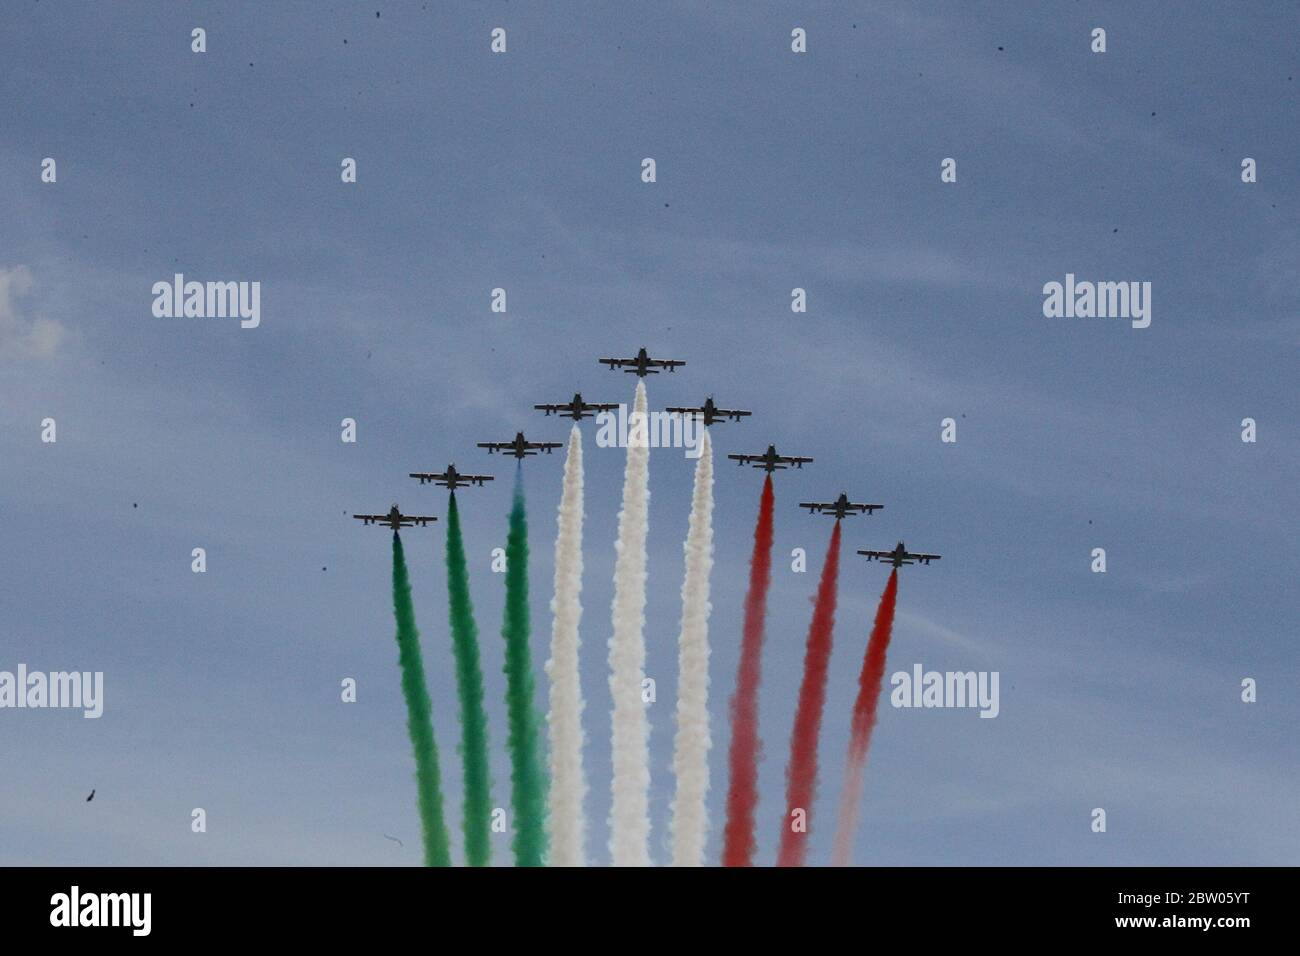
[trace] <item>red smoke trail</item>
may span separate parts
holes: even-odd
[[[760,748],[757,706],[768,587],[770,580],[774,500],[772,480],[769,473],[763,488],[751,562],[750,578],[745,607],[743,637],[736,689],[731,701],[732,735],[729,757],[730,775],[723,855],[723,866],[750,866],[755,848],[754,819],[757,797],[757,765]]]
[[[790,756],[787,771],[787,799],[777,866],[803,866],[808,836],[807,825],[800,833],[793,830],[791,813],[797,808],[803,809],[807,824],[815,797],[818,766],[818,739],[823,713],[828,667],[831,655],[836,603],[841,527],[837,518],[826,555],[807,640],[803,675],[792,734]]]
[[[897,595],[897,571],[895,567],[882,595],[868,644],[859,681],[859,690],[852,717],[850,745],[840,803],[832,862],[836,866],[850,866],[863,785],[863,775],[867,754],[876,720],[876,710],[882,684]]]

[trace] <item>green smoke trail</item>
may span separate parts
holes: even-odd
[[[437,746],[433,729],[430,698],[426,684],[411,594],[409,578],[400,537],[393,532],[393,596],[402,687],[408,710],[408,729],[415,758],[419,810],[422,823],[426,866],[450,866],[449,836],[444,820]]]
[[[534,680],[529,646],[530,630],[527,524],[521,469],[517,469],[512,509],[510,513],[506,553],[506,582],[505,619],[502,633],[506,643],[507,700],[509,723],[509,747],[512,765],[512,802],[515,820],[515,833],[512,845],[517,866],[542,866],[546,850],[545,821],[546,785],[538,751],[539,721],[534,706]]]
[[[491,800],[487,734],[487,716],[484,705],[484,688],[477,631],[469,588],[468,570],[456,499],[453,491],[450,496],[447,518],[446,561],[448,578],[449,614],[460,706],[461,736],[460,751],[463,765],[464,793],[463,830],[467,866],[487,866],[490,859]]]

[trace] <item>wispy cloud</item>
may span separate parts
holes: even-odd
[[[988,656],[996,653],[996,648],[988,642],[970,637],[942,625],[922,615],[905,611],[898,611],[897,616],[899,623],[918,632],[926,637],[945,643],[961,650],[970,651]]]
[[[30,295],[35,283],[30,269],[23,264],[8,268],[0,268],[0,358],[29,358],[46,359],[54,356],[71,337],[69,330],[60,322],[39,314],[33,314],[20,305],[20,300]]]

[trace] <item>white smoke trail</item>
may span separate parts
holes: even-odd
[[[548,822],[550,865],[570,867],[585,866],[585,820],[583,808],[587,787],[582,764],[583,732],[581,722],[583,706],[579,666],[579,627],[581,616],[580,592],[583,567],[582,540],[584,514],[581,430],[575,424],[569,437],[555,550],[554,595],[552,602],[553,624],[550,657],[545,667],[550,683],[548,722],[551,763]]]
[[[647,403],[645,384],[638,381],[633,413],[630,419],[622,510],[620,514],[614,579],[615,591],[612,614],[613,633],[609,643],[610,687],[613,700],[611,757],[613,763],[610,852],[614,866],[650,866],[648,799],[649,777],[648,741],[649,727],[642,695],[645,657],[644,614],[646,599],[646,541],[648,526],[648,467],[649,461]]]
[[[713,556],[712,510],[713,506],[713,478],[711,441],[707,427],[703,432],[699,458],[696,465],[692,506],[685,545],[685,575],[682,590],[683,607],[679,643],[679,682],[674,762],[677,785],[672,810],[673,866],[703,866],[707,824],[706,801],[709,784],[708,753],[711,745],[708,713],[710,578]]]

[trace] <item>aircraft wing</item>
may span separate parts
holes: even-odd
[[[427,526],[429,522],[437,521],[436,516],[402,516],[401,521],[404,524],[409,523],[413,525],[423,526]]]
[[[875,510],[883,509],[883,505],[877,504],[860,504],[850,503],[847,507],[860,513],[870,514]]]
[[[683,360],[670,360],[648,359],[646,364],[652,367],[665,368],[671,371],[678,367],[682,367],[687,363]]]
[[[803,463],[808,463],[813,461],[814,459],[810,457],[794,456],[787,456],[777,455],[774,461],[786,464],[793,465],[797,468],[801,468]]]
[[[360,520],[368,524],[373,522],[388,521],[388,515],[360,514],[354,514],[351,516],[355,519]]]
[[[808,508],[814,511],[820,511],[824,509],[835,508],[835,503],[800,502],[798,506]]]
[[[419,480],[422,485],[431,481],[440,480],[445,480],[446,476],[445,473],[440,474],[430,473],[409,473],[408,476]]]
[[[598,363],[609,365],[609,368],[614,369],[622,366],[626,364],[634,363],[635,360],[612,358],[599,358]]]
[[[666,407],[665,411],[669,413],[704,415],[704,409],[697,407]]]
[[[567,409],[569,406],[565,405],[551,404],[534,404],[534,409],[543,411],[548,415],[559,411],[563,409]]]
[[[870,560],[878,560],[893,557],[893,552],[889,552],[869,550],[858,550],[857,554],[865,556]]]
[[[905,556],[920,561],[921,563],[928,564],[933,560],[938,560],[942,556],[935,554],[927,554],[923,553],[913,554],[910,553]]]
[[[736,420],[742,417],[751,416],[752,412],[745,410],[716,409],[714,414]]]
[[[513,443],[509,442],[482,442],[476,443],[477,447],[484,448],[494,451],[499,450],[508,449],[513,447]]]
[[[742,464],[756,462],[760,462],[765,460],[764,456],[758,455],[734,454],[728,454],[727,457]]]
[[[584,403],[584,410],[607,411],[613,411],[619,408],[618,403]]]
[[[529,442],[527,446],[528,447],[541,450],[549,450],[562,447],[561,443],[557,442]]]

